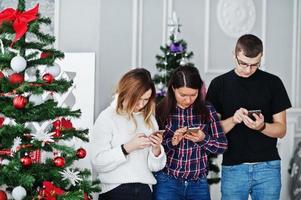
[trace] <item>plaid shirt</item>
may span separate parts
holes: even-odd
[[[207,105],[210,115],[210,122],[205,123],[197,119],[199,118],[194,114],[193,106],[183,109],[176,107],[175,111],[169,115],[167,123],[166,122],[163,144],[167,157],[167,163],[163,171],[169,175],[176,178],[186,180],[196,180],[200,178],[206,177],[207,173],[207,155],[210,153],[216,154],[220,154],[224,152],[227,148],[227,140],[225,135],[221,127],[216,111],[213,106]],[[196,143],[186,139],[182,139],[178,145],[173,146],[171,141],[175,131],[182,127],[200,127],[205,134],[205,138],[203,141]]]

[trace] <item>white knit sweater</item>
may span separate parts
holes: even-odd
[[[148,136],[154,131],[146,127],[142,113],[135,113],[134,117],[136,121],[137,128],[134,123],[128,116],[117,114],[115,110],[115,104],[114,102],[100,114],[95,123],[93,133],[90,141],[91,149],[90,147],[92,166],[101,182],[101,193],[108,192],[123,183],[142,183],[151,185],[156,184],[156,180],[151,172],[160,170],[166,165],[166,156],[163,148],[161,145],[161,154],[157,157],[155,157],[150,148],[151,147],[135,151],[126,156],[125,157],[121,149],[121,145],[128,142],[138,133],[143,133]],[[152,120],[155,130],[158,129],[158,125],[153,115],[151,119]]]

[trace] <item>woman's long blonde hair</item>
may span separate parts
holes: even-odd
[[[117,103],[116,112],[119,114],[128,114],[130,118],[134,120],[136,126],[136,122],[133,117],[133,113],[135,108],[136,103],[137,103],[142,95],[150,89],[152,90],[151,96],[148,102],[145,106],[141,111],[144,117],[144,120],[148,127],[149,128],[153,128],[153,124],[151,121],[151,116],[155,111],[155,95],[156,93],[154,84],[151,78],[150,72],[143,68],[137,68],[130,71],[123,75],[119,82],[116,90],[117,98]]]

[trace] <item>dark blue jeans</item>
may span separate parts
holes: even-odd
[[[99,195],[99,200],[151,200],[152,196],[151,190],[149,186],[150,185],[138,183],[126,183],[128,184],[123,184],[117,187],[112,190],[105,193]]]
[[[166,174],[162,172],[158,172],[155,176],[157,180],[157,184],[154,186],[153,199],[156,200],[210,200],[210,196],[208,183],[206,178],[202,178],[196,181],[187,181],[176,179],[167,175]]]

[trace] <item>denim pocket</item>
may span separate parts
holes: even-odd
[[[158,183],[159,182],[164,182],[168,181],[169,178],[168,175],[167,175],[161,171],[156,173],[154,174],[156,175],[154,175]]]
[[[280,160],[275,160],[271,161],[267,161],[266,163],[266,166],[269,168],[276,169],[280,169]]]

